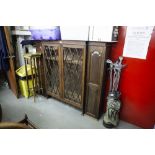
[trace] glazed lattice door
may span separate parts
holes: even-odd
[[[59,98],[61,93],[60,86],[60,53],[59,46],[47,45],[45,45],[44,48],[44,59],[45,75],[46,89],[47,93],[55,97],[58,97]]]
[[[71,104],[73,104],[78,107],[81,108],[82,100],[82,93],[83,73],[83,55],[84,50],[83,48],[79,48],[63,47],[63,74],[64,80],[63,78],[64,84],[64,90],[63,95],[65,100],[70,101]]]

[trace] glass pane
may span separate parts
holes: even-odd
[[[82,54],[83,51],[82,48],[69,48],[65,47],[63,48],[64,60],[63,58],[64,66],[64,96],[65,98],[75,102],[77,103],[81,103],[82,87]]]
[[[47,87],[48,91],[49,91],[57,95],[59,95],[60,90],[59,89],[60,82],[59,79],[59,68],[58,59],[59,55],[58,51],[58,47],[49,46],[45,46],[44,56],[45,62],[45,67]]]

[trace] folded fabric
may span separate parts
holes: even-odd
[[[9,62],[7,58],[8,57],[7,46],[4,33],[3,28],[4,27],[0,26],[0,70],[8,71],[9,69]]]

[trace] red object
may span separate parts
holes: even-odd
[[[123,64],[127,64],[126,69],[125,67],[122,71],[119,87],[119,89],[122,95],[121,96],[122,105],[120,113],[120,119],[136,125],[143,128],[153,128],[155,123],[155,32],[153,32],[149,46],[146,60],[133,58],[128,58],[124,57]],[[124,45],[126,33],[126,27],[119,27],[119,36],[118,41],[112,48],[111,58],[114,62],[119,56],[122,56],[123,52]]]

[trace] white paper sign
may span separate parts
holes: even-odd
[[[146,59],[146,57],[151,36],[153,30],[153,26],[148,26],[144,27],[127,27],[127,31],[126,35],[124,48],[123,55],[125,57],[130,57],[135,58]]]

